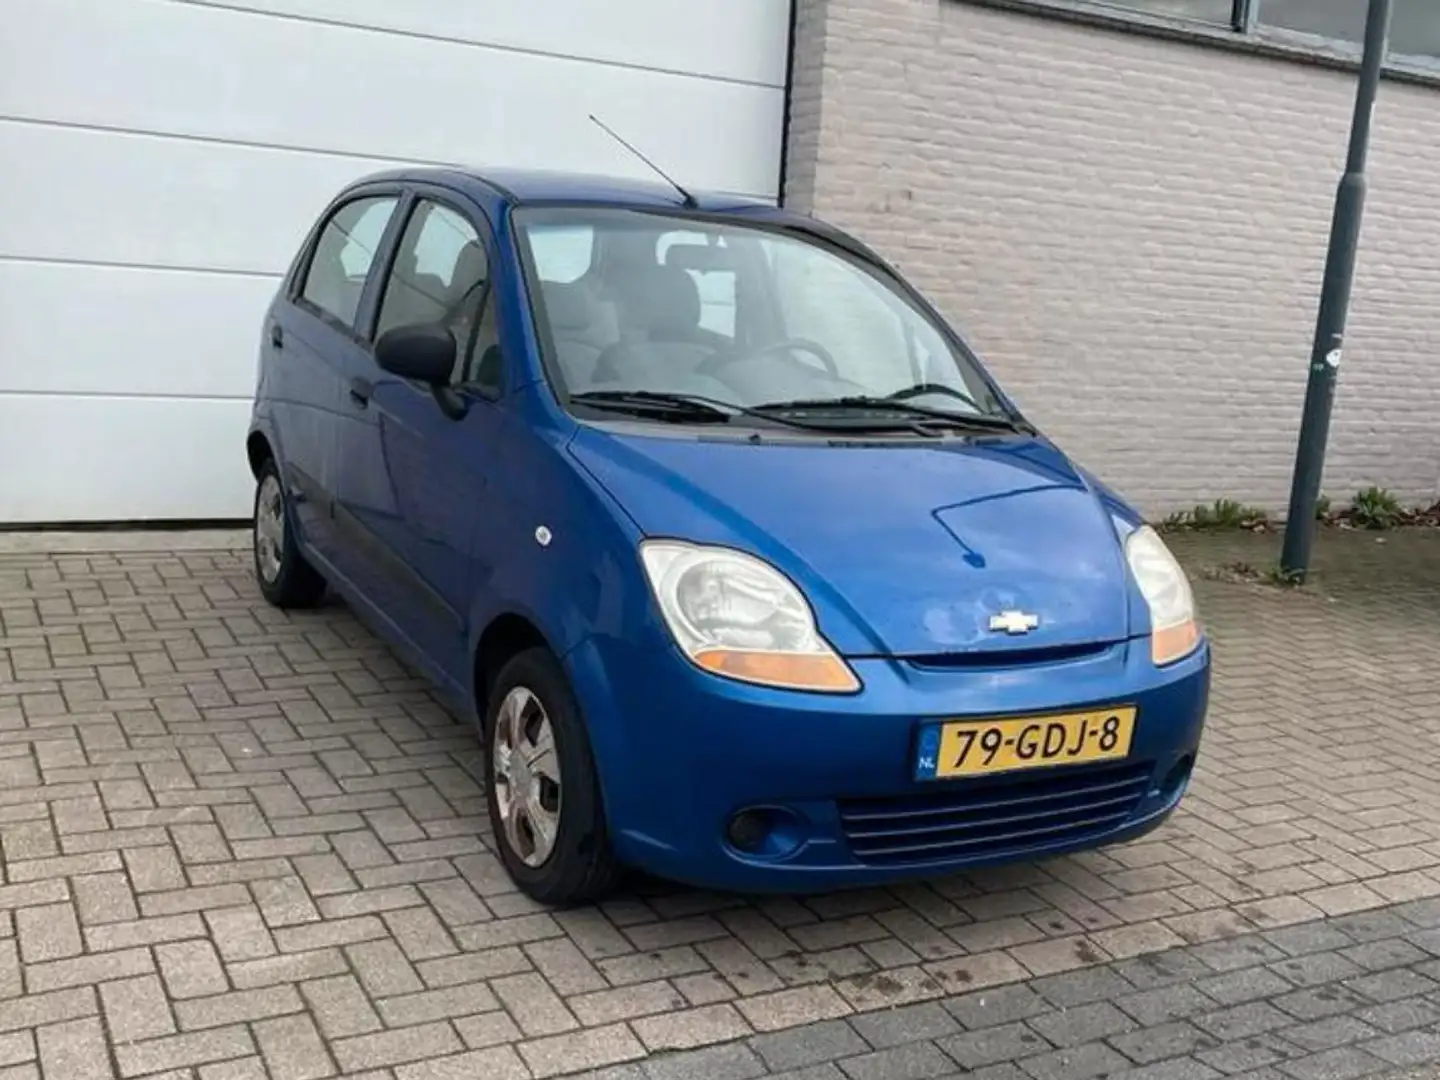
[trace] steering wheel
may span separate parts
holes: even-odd
[[[839,378],[838,367],[833,356],[825,347],[811,339],[800,337],[794,337],[771,343],[747,353],[729,352],[718,353],[708,358],[696,367],[696,374],[714,376],[722,369],[738,362],[758,360],[770,354],[791,351],[800,351],[813,355],[829,375]]]

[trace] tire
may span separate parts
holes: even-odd
[[[516,655],[502,667],[490,696],[484,730],[487,755],[487,804],[500,858],[522,893],[542,904],[563,907],[596,900],[613,888],[621,873],[608,839],[596,768],[581,713],[559,661],[545,648],[532,648]],[[550,733],[548,754],[542,730],[547,725]]]
[[[298,548],[288,498],[273,458],[267,458],[259,470],[252,521],[252,541],[254,573],[262,595],[273,606],[284,609],[313,608],[324,597],[326,581],[304,557]]]

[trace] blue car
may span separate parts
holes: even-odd
[[[1207,707],[1211,658],[1186,576],[1158,535],[1129,506],[1036,430],[937,311],[875,253],[843,231],[770,205],[654,184],[544,173],[418,169],[375,174],[344,189],[319,217],[267,311],[247,453],[256,482],[253,562],[263,596],[283,609],[314,605],[332,588],[480,730],[496,850],[519,888],[540,903],[566,905],[601,896],[625,867],[724,891],[796,893],[914,879],[1121,843],[1155,828],[1177,807],[1192,773]]]

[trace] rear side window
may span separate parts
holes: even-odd
[[[360,199],[347,203],[334,213],[322,230],[301,293],[304,300],[346,327],[353,327],[366,280],[397,202],[397,196],[387,195]]]

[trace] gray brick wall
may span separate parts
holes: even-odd
[[[800,0],[785,199],[858,233],[893,261],[959,325],[1013,395],[1063,446],[1154,515],[1223,496],[1284,510],[1333,197],[1353,106],[1353,77],[1306,65],[980,7],[957,0]],[[1370,194],[1324,490],[1339,502],[1370,482],[1388,486],[1410,501],[1434,500],[1440,473],[1440,91],[1386,82],[1377,111]]]

